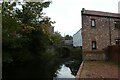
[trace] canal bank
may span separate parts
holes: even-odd
[[[83,61],[77,73],[76,78],[78,80],[80,80],[82,78],[83,79],[87,78],[88,80],[88,78],[93,79],[91,78],[97,79],[97,78],[101,79],[106,78],[111,79],[115,79],[115,80],[119,78],[119,74],[118,74],[120,69],[117,64],[112,63],[114,62],[106,61]]]

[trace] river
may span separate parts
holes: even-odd
[[[60,69],[59,69],[55,72],[56,78],[55,76],[53,80],[67,80],[65,79],[69,80],[67,79],[71,80],[75,80],[75,77],[79,68],[80,63],[78,62],[80,61],[68,61],[64,63],[65,64],[60,65]]]

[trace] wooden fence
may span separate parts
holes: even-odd
[[[118,63],[120,63],[120,45],[116,45],[112,46],[108,46],[107,52],[108,50],[107,55],[109,60],[114,61]]]

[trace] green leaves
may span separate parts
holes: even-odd
[[[43,8],[45,8],[49,7],[50,3],[48,0],[48,2],[44,2],[40,1],[42,2],[25,2],[24,4],[20,3],[18,4],[21,5],[23,9],[16,8],[16,2],[3,2],[2,5],[3,5],[2,10],[3,15],[2,16],[3,21],[2,22],[3,28],[2,32],[3,38],[3,50],[4,54],[8,53],[10,55],[9,53],[12,51],[12,54],[17,54],[15,53],[17,52],[13,50],[19,49],[22,50],[22,51],[19,51],[19,56],[16,58],[24,59],[24,60],[20,60],[24,62],[25,59],[24,58],[22,55],[26,55],[25,54],[24,52],[21,52],[24,51],[26,52],[31,55],[34,55],[35,58],[37,56],[46,50],[47,48],[46,46],[50,45],[49,43],[50,37],[48,37],[52,34],[49,34],[49,27],[53,24],[50,18],[47,18],[42,15],[44,13],[42,12]],[[3,61],[11,60],[5,55],[5,57],[7,59]],[[9,49],[7,53],[5,49],[6,48],[8,48]],[[25,57],[25,58],[30,57],[30,56]],[[12,56],[12,57],[16,57],[13,55]]]
[[[72,38],[72,36],[68,35],[66,35],[65,38],[65,40],[71,40]]]
[[[58,45],[56,46],[61,45],[62,39],[62,37],[60,33],[59,32],[55,32],[51,37],[51,42],[52,40],[53,45]]]
[[[49,7],[50,3],[51,2],[44,2],[40,1],[42,2],[25,2],[24,4],[20,3],[19,3],[22,7],[22,9],[16,8],[16,3],[14,2],[10,3],[6,2],[1,4],[3,4],[2,11],[3,15],[2,16],[2,26],[3,24],[2,31],[2,37],[3,43],[2,41],[3,57],[3,64],[6,64],[2,67],[4,67],[4,74],[11,75],[11,73],[15,74],[19,72],[19,68],[22,69],[21,66],[25,68],[25,66],[23,65],[31,66],[31,60],[32,62],[32,63],[37,65],[38,67],[38,64],[35,64],[39,62],[39,64],[42,63],[49,61],[54,57],[55,57],[54,53],[49,53],[49,46],[53,46],[51,44],[52,40],[51,36],[53,36],[53,35],[49,33],[49,29],[52,25],[54,22],[48,17],[43,16],[43,14],[42,10],[45,8]],[[58,37],[54,35],[55,39],[53,39],[53,42],[59,42],[59,34]],[[18,69],[14,69],[19,65],[20,66]],[[7,77],[3,75],[5,79]],[[27,73],[27,70],[25,69],[26,71]],[[41,58],[43,57],[44,59]],[[23,74],[25,73],[20,73]],[[41,74],[36,74],[39,75]],[[32,66],[34,66],[33,64]],[[9,67],[9,69],[7,68]],[[10,68],[12,67],[12,69]],[[11,72],[9,72],[10,70]],[[25,72],[24,70],[23,72]],[[39,70],[38,72],[40,72]],[[15,71],[16,73],[14,73]],[[41,61],[42,60],[44,61]],[[29,62],[29,65],[28,64]],[[32,70],[32,67],[31,68]],[[23,76],[22,77],[23,79]]]
[[[10,5],[15,6],[16,6],[16,2],[14,2]]]
[[[42,5],[42,7],[46,8],[49,7],[49,6],[51,2],[49,0],[48,2],[44,2]]]

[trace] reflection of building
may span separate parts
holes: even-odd
[[[64,44],[67,45],[72,45],[73,44],[73,40],[72,39],[70,40],[64,40]]]
[[[75,47],[79,46],[80,48],[82,45],[82,39],[81,30],[81,28],[78,32],[73,35],[73,46]]]
[[[103,50],[104,49],[109,46],[111,45],[115,45],[120,43],[119,31],[118,27],[120,22],[120,15],[116,13],[103,12],[99,11],[87,10],[84,9],[81,11],[82,15],[82,42],[83,54],[83,58],[86,59],[98,59],[100,60],[105,58],[105,56]]]

